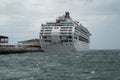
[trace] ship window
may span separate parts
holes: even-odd
[[[72,29],[72,27],[71,27],[61,27],[61,29],[69,29],[67,28]]]
[[[51,36],[47,36],[47,39],[51,39]]]
[[[50,32],[46,32],[43,34],[52,34]]]
[[[77,36],[73,37],[76,39],[77,39]]]
[[[71,36],[67,36],[63,35],[65,36],[60,36],[60,39],[65,40],[71,39],[73,37]]]
[[[45,27],[45,29],[52,29],[52,27]]]
[[[79,36],[79,40],[85,42],[87,42],[88,44],[89,40],[81,36]]]
[[[45,40],[45,42],[51,42],[51,40]]]
[[[78,32],[82,32],[81,33],[85,34],[88,33],[84,30],[80,28],[76,27],[75,26],[75,30]]]
[[[68,40],[61,40],[61,42],[68,42]]]
[[[54,29],[59,29],[59,27],[55,27]]]
[[[71,39],[72,39],[72,36],[60,36],[60,39],[64,40]]]
[[[68,31],[66,30],[59,30],[62,31]]]
[[[43,36],[43,38],[48,40],[51,39],[51,36]]]
[[[43,36],[44,39],[48,37],[44,36]]]
[[[62,32],[59,34],[66,34],[68,33]]]
[[[47,31],[52,31],[50,30],[44,30]]]
[[[61,27],[61,29],[68,29],[70,27]]]
[[[72,42],[72,40],[69,40],[69,42]]]
[[[72,37],[73,36],[69,36],[70,40]]]
[[[44,29],[44,27],[41,28]]]
[[[65,40],[68,38],[65,36],[60,36],[60,39]]]

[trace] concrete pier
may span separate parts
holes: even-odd
[[[6,54],[17,53],[21,53],[34,52],[39,52],[43,51],[39,48],[21,48],[17,47],[19,48],[15,47],[3,47],[5,48],[0,48],[0,54]]]
[[[42,51],[41,48],[40,44],[39,41],[40,43],[39,39],[32,39],[24,41],[17,42],[19,43],[16,45],[8,45],[8,37],[6,36],[1,36],[0,34],[0,54],[9,54],[13,53],[11,54],[16,53],[21,53],[34,52],[41,52]]]

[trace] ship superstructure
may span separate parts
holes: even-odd
[[[46,52],[64,52],[79,51],[83,51],[88,50],[90,41],[90,35],[91,35],[87,29],[88,28],[86,28],[80,24],[79,23],[78,21],[73,21],[69,14],[69,12],[66,12],[65,15],[58,17],[55,22],[47,22],[46,24],[42,24],[41,26],[40,37],[40,41],[41,49]]]

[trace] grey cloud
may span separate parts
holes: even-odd
[[[24,4],[23,6],[20,2],[14,1],[16,2],[6,3],[5,2],[4,6],[0,8],[0,14],[13,15],[22,13],[24,10]]]
[[[99,22],[101,23],[95,24],[97,23],[92,23],[94,24],[93,28],[88,29],[91,30],[92,34],[91,39],[91,48],[104,49],[119,49],[120,47],[120,41],[119,43],[120,39],[120,35],[119,37],[120,31],[120,26],[119,28],[120,23],[119,22],[120,16],[113,15],[115,16],[108,15],[106,18],[101,21]]]
[[[37,37],[38,39],[39,35],[40,24],[43,22],[54,20],[57,16],[64,14],[65,11],[70,11],[73,18],[74,19],[79,21],[89,29],[92,34],[91,39],[91,43],[90,45],[91,49],[99,48],[100,49],[113,49],[120,48],[120,37],[116,35],[120,34],[119,22],[120,20],[120,6],[119,8],[120,1],[118,0],[55,0],[49,1],[51,0],[45,0],[41,2],[40,0],[24,0],[26,1],[20,0],[10,0],[12,1],[6,0],[1,0],[0,2],[1,2],[2,6],[0,6],[0,16],[5,15],[1,18],[7,18],[5,19],[0,19],[0,21],[2,21],[6,24],[1,24],[0,27],[0,34],[2,34],[9,35],[10,39],[10,43],[15,43],[18,41],[32,38]],[[5,1],[4,3],[2,2],[1,1]]]
[[[65,3],[64,0],[60,1],[62,2],[63,1],[62,5],[60,4],[57,5],[62,7],[59,8],[71,10],[82,14],[83,15],[109,15],[113,14],[111,15],[115,14],[119,14],[120,12],[120,6],[119,8],[120,1],[118,0],[111,0],[107,1],[109,0],[103,1],[105,0],[98,0],[100,1],[96,0],[79,0],[69,1],[65,0],[67,1]]]

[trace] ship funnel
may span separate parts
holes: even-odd
[[[65,12],[65,18],[70,18],[70,13],[69,12]]]

